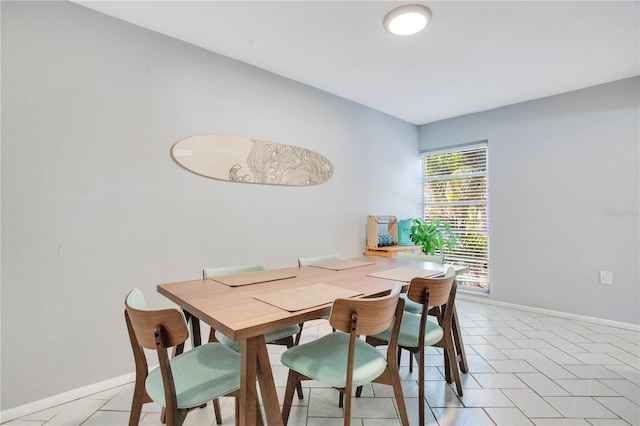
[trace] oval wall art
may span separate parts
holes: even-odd
[[[327,158],[311,150],[296,146],[262,140],[226,135],[199,135],[183,139],[174,144],[171,151],[173,158],[184,168],[200,175],[216,179],[237,182],[280,185],[305,186],[321,184],[329,180],[333,174],[333,166]]]

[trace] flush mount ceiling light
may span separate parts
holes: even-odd
[[[392,34],[404,36],[417,33],[424,29],[432,17],[432,13],[430,9],[423,5],[415,4],[411,4],[398,7],[389,12],[384,18],[383,23],[386,30]]]

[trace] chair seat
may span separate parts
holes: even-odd
[[[407,348],[414,348],[418,347],[418,337],[420,329],[420,322],[421,316],[405,312],[402,318],[398,339],[398,345]],[[442,327],[434,320],[428,318],[425,330],[425,346],[430,346],[440,341],[444,334]],[[373,336],[378,339],[383,340],[388,342],[390,338],[391,327],[383,332]]]
[[[346,384],[347,364],[349,341],[350,336],[346,333],[338,331],[308,343],[296,346],[285,351],[281,357],[282,364],[310,378],[337,388],[344,388]],[[379,350],[358,338],[355,342],[355,350],[353,376],[353,385],[357,386],[369,383],[379,377],[385,370],[387,366],[386,358]]]
[[[300,325],[293,325],[266,334],[265,339],[266,343],[274,342],[274,341],[294,335],[300,332]],[[240,341],[235,341],[225,335],[216,329],[215,336],[218,341],[231,349],[235,351],[240,351]]]
[[[422,304],[413,301],[409,299],[406,293],[403,293],[399,296],[405,300],[404,312],[409,312],[415,314],[420,314],[422,311]]]
[[[177,408],[189,408],[201,405],[219,397],[223,396],[240,388],[240,355],[234,351],[218,343],[206,343],[171,359],[170,363],[175,385],[177,402]],[[150,372],[146,379],[146,387],[148,395],[161,406],[165,407],[165,397],[160,368],[157,368]]]

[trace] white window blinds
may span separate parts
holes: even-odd
[[[429,221],[432,217],[448,221],[458,241],[452,252],[445,251],[445,262],[468,266],[470,272],[458,278],[458,283],[489,292],[489,220],[487,143],[466,146],[444,151],[426,152],[422,154],[423,176],[423,204],[424,220]]]

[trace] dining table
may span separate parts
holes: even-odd
[[[448,266],[453,266],[457,276],[469,270],[464,266],[371,256],[365,256],[318,265],[300,266],[222,277],[202,278],[186,281],[158,284],[157,291],[179,306],[187,317],[192,317],[192,334],[199,333],[194,324],[200,320],[232,339],[240,342],[241,368],[241,382],[238,400],[240,425],[255,425],[258,414],[258,383],[268,425],[284,425],[277,395],[264,335],[278,329],[327,316],[330,312],[332,300],[325,299],[333,294],[348,294],[352,297],[374,297],[389,292],[396,282],[408,283],[410,276],[435,276],[443,273]],[[466,372],[466,361],[458,321],[455,317],[454,332],[461,369]]]

